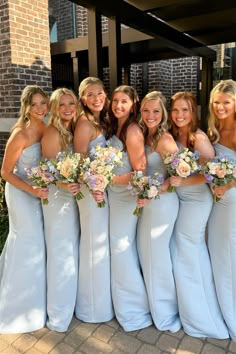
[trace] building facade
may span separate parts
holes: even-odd
[[[0,156],[2,155],[10,129],[18,115],[21,90],[28,84],[37,84],[49,93],[57,87],[66,86],[76,91],[78,83],[89,74],[87,58],[88,54],[85,49],[77,52],[67,50],[63,53],[52,55],[52,47],[54,43],[61,43],[66,46],[69,40],[74,39],[83,40],[88,34],[88,12],[86,8],[75,4],[68,0],[43,0],[39,1],[23,0],[2,0],[0,6]],[[187,90],[194,92],[198,98],[201,87],[201,57],[184,57],[182,58],[145,62],[133,62],[128,68],[122,68],[122,82],[128,83],[136,88],[140,97],[150,90],[160,90],[167,96],[167,102],[176,91]],[[212,47],[217,53],[217,59],[214,63],[213,77],[216,82],[222,79],[230,78],[235,75],[235,42]],[[109,80],[109,63],[104,63],[101,78],[104,82],[109,96],[110,93]],[[101,25],[103,34],[108,32],[108,19],[102,15]],[[75,82],[75,69],[78,74]],[[122,29],[128,28],[122,25]]]

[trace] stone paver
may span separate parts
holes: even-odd
[[[181,329],[178,333],[162,332],[159,331],[153,326],[138,331],[128,332],[124,332],[118,323],[115,319],[106,323],[96,324],[84,323],[74,318],[73,319],[67,333],[59,333],[51,331],[46,328],[40,329],[39,331],[23,334],[5,334],[0,335],[0,354],[20,354],[24,353],[29,354],[103,354],[107,353],[118,354],[195,354],[236,354],[236,343],[229,340],[222,340],[203,338],[196,338],[188,336]]]
[[[203,342],[200,340],[199,339],[188,336],[184,336],[183,340],[181,342],[179,347],[176,352],[176,354],[183,354],[187,352],[187,353],[192,354],[200,354],[203,346]]]

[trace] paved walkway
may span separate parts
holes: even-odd
[[[226,340],[200,339],[191,337],[184,334],[182,330],[174,334],[167,332],[160,332],[152,326],[142,330],[125,333],[115,319],[105,324],[92,324],[84,323],[74,318],[67,333],[57,333],[44,328],[38,331],[26,334],[0,335],[0,354],[17,354],[21,353],[36,354],[48,353],[53,354],[99,354],[108,353],[119,354],[126,353],[149,354],[166,354],[170,353],[181,354],[232,354],[236,353],[236,343]]]

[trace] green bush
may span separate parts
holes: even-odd
[[[1,253],[7,237],[8,235],[9,229],[9,225],[7,208],[5,203],[4,192],[5,181],[0,177],[0,253]],[[1,161],[0,163],[0,168],[1,166]]]

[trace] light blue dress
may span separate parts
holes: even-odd
[[[173,266],[176,284],[180,318],[185,332],[194,337],[207,337],[221,339],[228,338],[228,332],[224,322],[222,316],[217,299],[210,259],[205,239],[206,225],[212,208],[213,200],[211,192],[207,184],[204,183],[186,186],[181,186],[176,188],[180,203],[179,211],[174,231],[174,242],[172,246]]]
[[[79,269],[79,276],[76,306],[76,317],[85,322],[96,323],[110,321],[114,316],[111,294],[110,275],[110,259],[109,236],[109,209],[107,199],[105,196],[106,204],[104,208],[99,208],[96,202],[86,186],[82,186],[81,190],[85,197],[77,202],[80,212],[81,236],[80,242]],[[89,151],[98,144],[105,147],[106,141],[104,136],[100,135],[94,140],[89,143]]]
[[[111,273],[112,293],[113,301],[116,317],[118,321],[125,331],[131,331],[144,328],[152,324],[146,289],[144,283],[141,271],[137,252],[136,237],[137,217],[132,214],[136,206],[136,198],[131,195],[126,185],[115,185],[108,188],[108,193],[110,209],[110,236],[111,258]],[[117,175],[128,173],[132,170],[127,152],[123,152],[123,165],[115,168],[114,173]],[[123,150],[123,143],[114,135],[110,140],[111,145]]]
[[[79,216],[77,204],[74,196],[69,191],[62,187],[51,185],[49,188],[48,205],[43,205],[43,209],[45,233],[45,237],[47,253],[47,311],[48,317],[46,325],[49,329],[60,332],[65,332],[68,328],[74,313],[76,298],[78,275],[78,259],[79,237],[80,230],[79,221]]]
[[[181,324],[178,313],[177,297],[173,273],[170,249],[170,241],[178,212],[179,204],[178,198],[175,192],[171,193],[164,193],[160,195],[160,199],[152,199],[147,206],[143,207],[142,213],[139,219],[137,233],[138,251],[144,278],[147,290],[150,308],[154,324],[159,330],[163,331],[168,330],[172,332],[176,332],[181,328]],[[150,147],[146,145],[147,165],[147,174],[151,176],[157,171],[165,178],[167,174],[166,168],[160,154],[156,152],[150,152]]]
[[[233,341],[236,341],[236,188],[232,188],[227,190],[219,202],[215,202],[213,206],[208,225],[208,242],[213,271],[218,299],[223,316],[228,328],[230,336]],[[236,160],[236,151],[230,149],[220,144],[215,144],[216,155],[223,154]]]
[[[6,201],[8,209],[10,230],[0,260],[0,333],[19,333],[35,331],[45,326],[46,318],[46,271],[45,248],[43,229],[43,221],[41,203],[40,199],[6,182],[5,191]],[[23,150],[23,151],[17,162],[14,173],[24,180],[28,179],[24,168],[37,166],[41,155],[41,148],[40,143],[36,143]]]

